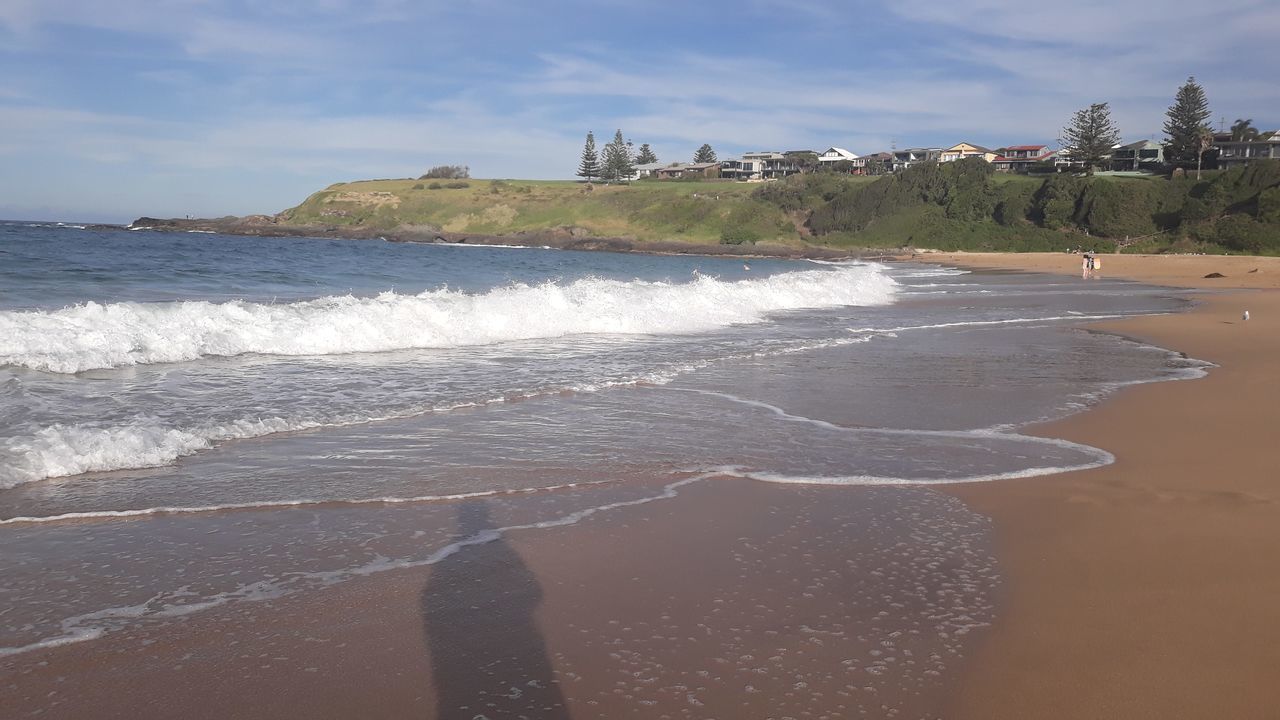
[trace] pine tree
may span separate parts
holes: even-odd
[[[653,152],[648,143],[643,143],[635,159],[636,164],[646,164],[657,163],[658,159],[655,153]]]
[[[692,162],[697,163],[712,163],[717,162],[716,154],[710,145],[704,143],[696,152]]]
[[[1111,118],[1108,103],[1096,103],[1087,108],[1076,112],[1070,124],[1063,129],[1059,143],[1068,154],[1071,160],[1084,163],[1087,174],[1092,175],[1095,168],[1101,165],[1119,139],[1119,131]]]
[[[601,170],[594,137],[592,132],[588,131],[577,175],[583,178],[589,182],[596,177],[600,177]]]
[[[630,180],[634,170],[629,149],[620,129],[616,133],[613,141],[605,147],[604,156],[604,177],[614,181]]]
[[[1191,76],[1177,91],[1174,104],[1168,108],[1163,130],[1168,137],[1164,155],[1171,162],[1188,165],[1198,161],[1201,154],[1202,139],[1206,132],[1212,132],[1206,122],[1212,116],[1204,90]]]

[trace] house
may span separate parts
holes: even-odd
[[[989,162],[993,162],[998,155],[993,151],[984,147],[965,142],[961,142],[953,146],[942,151],[939,158],[939,162],[950,162],[960,160],[969,157],[980,157]]]
[[[654,163],[638,164],[633,167],[635,178],[642,178],[653,177],[658,170],[668,167],[668,164],[656,162]]]
[[[714,178],[719,177],[720,163],[672,163],[654,171],[653,176],[660,180],[688,179],[697,178]]]
[[[1222,169],[1228,169],[1248,164],[1255,161],[1269,159],[1280,159],[1280,130],[1261,134],[1256,140],[1215,140],[1214,146],[1218,151],[1218,167]]]
[[[685,166],[683,177],[688,178],[692,177],[711,178],[719,178],[720,163],[716,162],[709,163],[691,163]]]
[[[750,179],[777,179],[801,172],[801,168],[794,155],[802,151],[791,151],[784,153],[775,151],[745,152],[742,157],[743,163],[750,162],[758,168],[757,172],[758,176]]]
[[[762,172],[762,161],[754,158],[748,159],[745,155],[744,158],[732,158],[720,161],[720,178],[742,181],[759,181],[763,179]]]
[[[1045,145],[1020,145],[1001,148],[998,155],[993,161],[996,170],[1003,172],[1026,173],[1036,163],[1054,161],[1057,154]]]
[[[1160,170],[1164,164],[1164,146],[1149,139],[1128,144],[1115,146],[1112,150],[1111,157],[1111,169],[1117,171]]]
[[[893,171],[894,167],[894,153],[885,151],[866,156],[859,159],[863,164],[863,173],[869,175],[880,175],[887,174]]]
[[[818,155],[819,168],[825,169],[834,168],[838,162],[848,162],[852,164],[858,159],[857,155],[845,149],[837,147],[831,147]]]
[[[940,158],[943,150],[939,148],[909,148],[907,149],[893,151],[893,163],[892,168],[895,173],[922,162],[937,162]]]

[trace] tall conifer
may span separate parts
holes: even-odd
[[[620,129],[616,133],[613,141],[605,147],[604,156],[604,166],[603,177],[614,181],[630,180],[634,172],[630,151]]]
[[[1083,163],[1088,174],[1092,175],[1095,168],[1099,167],[1110,153],[1112,147],[1119,142],[1119,132],[1111,118],[1108,103],[1094,103],[1089,107],[1076,112],[1070,125],[1064,128],[1059,142],[1067,152],[1071,160]]]
[[[1206,95],[1203,89],[1192,75],[1177,91],[1174,104],[1168,108],[1166,113],[1167,119],[1163,127],[1168,139],[1165,150],[1166,159],[1171,162],[1186,165],[1198,162],[1202,149],[1202,140],[1206,133],[1212,132],[1207,122],[1211,115]]]
[[[696,152],[693,161],[695,163],[712,163],[717,162],[717,155],[709,144],[704,143]]]
[[[601,176],[601,170],[593,132],[588,131],[577,175],[584,178],[589,182],[594,178]]]
[[[643,143],[640,148],[635,160],[636,164],[646,164],[657,163],[658,159],[655,153],[653,152],[648,143]]]

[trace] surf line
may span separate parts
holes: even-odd
[[[924,436],[963,439],[987,438],[1015,440],[1077,451],[1095,459],[1078,465],[1033,467],[1005,472],[963,476],[953,478],[899,477],[864,475],[836,476],[788,476],[776,473],[753,471],[727,471],[723,474],[769,482],[791,484],[856,485],[937,485],[1017,479],[1085,470],[1109,465],[1115,462],[1114,455],[1103,449],[1063,439],[1033,436],[1008,431],[1005,426],[965,430],[937,430],[889,428],[849,427],[823,420],[790,413],[780,407],[764,402],[722,392],[689,388],[662,386],[651,388],[660,391],[681,392],[720,398],[735,403],[767,411],[789,422],[809,424],[829,430],[853,435],[864,434],[907,436]]]
[[[447,544],[420,560],[382,558],[359,566],[339,570],[289,573],[287,579],[275,582],[256,581],[194,603],[154,606],[175,595],[161,593],[138,605],[98,610],[64,619],[61,623],[63,634],[20,646],[0,647],[0,657],[98,639],[133,622],[186,616],[236,601],[255,601],[275,599],[311,588],[325,587],[356,578],[394,570],[401,570],[434,565],[466,548],[493,542],[514,531],[544,529],[573,525],[599,513],[675,498],[682,487],[716,477],[735,477],[737,468],[727,467],[708,469],[691,476],[667,484],[655,495],[582,509],[554,519],[484,530]]]

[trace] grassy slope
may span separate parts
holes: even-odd
[[[1133,238],[1130,252],[1193,251],[1280,254],[1280,163],[1210,174],[1201,183],[1189,178],[1174,180],[1148,176],[1102,175],[1095,178],[993,174],[987,166],[955,163],[942,167],[921,166],[893,176],[867,179],[818,173],[765,184],[721,182],[639,182],[628,186],[586,185],[571,181],[470,180],[463,188],[448,188],[445,181],[388,180],[333,184],[282,215],[292,224],[351,226],[384,233],[400,229],[460,234],[509,235],[525,232],[569,231],[578,236],[703,243],[821,244],[847,248],[925,247],[949,250],[1040,251],[1082,247],[1110,250],[1125,238]]]
[[[405,179],[336,183],[283,214],[290,222],[301,224],[349,225],[388,230],[411,225],[461,233],[496,234],[575,228],[590,236],[717,243],[727,228],[746,222],[753,227],[760,241],[799,242],[799,234],[783,210],[750,197],[758,185],[722,182],[640,182],[627,186],[593,185],[589,191],[584,184],[570,181],[468,180],[469,187],[429,189],[432,182]]]

